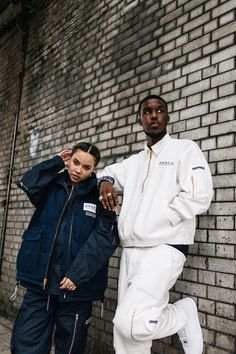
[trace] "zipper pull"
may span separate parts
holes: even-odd
[[[48,280],[49,279],[45,278],[43,280],[43,290],[45,290]]]

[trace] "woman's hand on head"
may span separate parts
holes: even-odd
[[[67,164],[71,158],[72,155],[71,150],[62,150],[61,152],[57,154],[60,158],[61,157],[65,164],[66,166]]]

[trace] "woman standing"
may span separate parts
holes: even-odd
[[[50,354],[54,327],[55,331],[54,337],[56,354],[84,354],[88,327],[91,319],[92,301],[103,299],[107,281],[108,261],[118,244],[118,239],[115,213],[104,209],[99,200],[99,192],[97,186],[97,179],[94,171],[100,159],[100,153],[96,146],[86,143],[79,143],[73,147],[72,151],[64,150],[54,157],[35,166],[23,176],[17,184],[27,195],[29,199],[36,209],[27,229],[24,233],[22,242],[17,259],[17,281],[27,289],[23,302],[16,319],[12,335],[11,348],[13,354]]]

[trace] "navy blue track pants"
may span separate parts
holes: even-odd
[[[87,332],[91,318],[92,306],[92,302],[71,302],[65,303],[59,302],[57,296],[50,296],[27,290],[23,300],[22,305],[19,311],[14,325],[11,342],[11,350],[12,354],[49,354],[51,350],[53,334],[54,334],[55,354],[85,354],[85,349]]]

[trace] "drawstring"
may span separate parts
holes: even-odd
[[[14,302],[17,296],[18,290],[19,282],[17,282],[14,287],[14,288],[13,292],[9,298],[10,301],[13,302]]]
[[[50,295],[51,296],[49,293],[47,301],[47,306],[46,310],[49,311]]]

